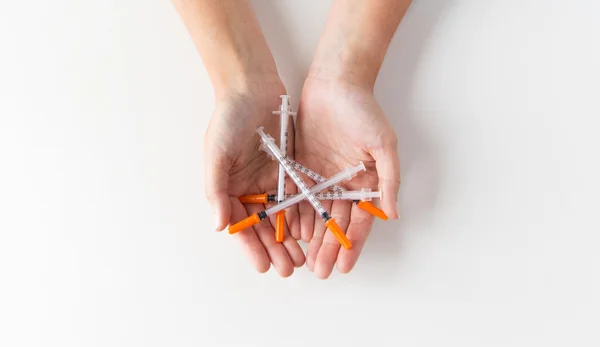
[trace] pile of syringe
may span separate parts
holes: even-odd
[[[387,220],[385,213],[370,202],[374,198],[381,198],[381,192],[364,189],[353,191],[348,191],[338,185],[343,181],[352,179],[361,171],[367,171],[362,162],[353,167],[348,167],[330,178],[326,178],[297,162],[287,156],[287,136],[289,118],[296,114],[290,110],[289,95],[281,95],[282,103],[279,111],[274,111],[273,114],[279,114],[281,119],[280,146],[278,147],[272,137],[265,133],[262,126],[255,131],[260,135],[262,144],[261,149],[265,151],[275,160],[279,161],[279,170],[277,190],[277,195],[261,194],[238,197],[242,203],[265,203],[276,202],[278,203],[237,223],[232,225],[228,229],[229,233],[233,234],[255,225],[270,216],[276,214],[275,238],[277,242],[283,242],[285,233],[285,209],[306,199],[322,218],[326,226],[345,249],[350,249],[352,244],[341,229],[323,206],[319,200],[352,200],[358,207],[383,220]],[[293,195],[285,195],[285,177],[286,173],[299,189],[300,193]],[[315,182],[315,186],[309,187],[297,172],[302,173]]]

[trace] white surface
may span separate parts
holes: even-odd
[[[259,276],[249,267],[230,236],[213,232],[210,211],[203,197],[202,138],[213,106],[211,85],[189,38],[168,0],[107,1],[1,1],[0,6],[0,346],[339,346],[343,345],[388,346],[598,346],[600,278],[599,161],[600,2],[589,0],[416,0],[392,43],[375,92],[399,133],[403,180],[400,223],[377,223],[356,269],[350,275],[319,281],[303,267],[288,279],[280,279],[274,271]],[[295,104],[327,13],[328,1],[289,1],[255,1],[255,7]]]

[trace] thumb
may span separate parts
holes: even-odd
[[[381,206],[384,212],[392,219],[398,219],[397,203],[398,193],[400,185],[400,164],[397,147],[397,141],[394,134],[393,140],[379,148],[373,150],[371,154],[376,162],[376,168],[378,175],[379,185],[379,189],[381,192]]]
[[[229,167],[226,160],[222,157],[212,158],[210,156],[206,162],[205,175],[205,195],[213,211],[215,222],[215,231],[221,231],[226,228],[230,221],[231,213],[231,201],[228,194]]]

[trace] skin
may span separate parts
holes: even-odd
[[[215,90],[215,108],[205,136],[205,188],[206,196],[214,212],[217,231],[221,231],[229,225],[261,210],[264,206],[241,205],[237,197],[241,195],[262,193],[275,190],[277,181],[277,165],[263,152],[259,150],[259,139],[254,130],[259,126],[265,126],[265,130],[277,139],[279,135],[278,118],[270,113],[279,107],[279,96],[286,93],[278,75],[275,64],[252,9],[247,1],[233,0],[175,0],[174,5],[183,20],[206,67]],[[274,221],[266,220],[233,236],[240,242],[241,248],[256,270],[262,273],[268,271],[271,263],[282,277],[290,276],[296,267],[304,265],[305,257],[296,240],[300,234],[297,207],[293,207],[286,213],[289,229],[294,237],[287,236],[283,244],[274,242]],[[292,189],[294,184],[287,184]]]
[[[301,96],[295,143],[288,144],[289,153],[295,153],[297,160],[325,176],[331,176],[347,166],[363,161],[368,170],[345,185],[352,189],[369,188],[382,190],[381,207],[391,219],[397,219],[396,201],[400,182],[400,175],[396,136],[373,94],[373,87],[390,41],[411,0],[335,0]],[[206,195],[215,215],[217,231],[262,210],[264,206],[241,205],[236,197],[241,195],[274,192],[277,184],[277,164],[259,149],[259,140],[254,131],[261,124],[275,139],[279,138],[278,118],[270,113],[280,105],[279,95],[286,94],[273,59],[249,2],[245,0],[172,0],[182,18],[207,69],[215,90],[216,106],[205,137]],[[339,244],[307,202],[291,207],[286,213],[289,234],[282,245],[274,241],[274,219],[268,220],[235,235],[249,260],[259,272],[266,272],[273,265],[281,276],[286,277],[305,262],[305,257],[296,240],[301,239],[309,243],[305,265],[320,278],[328,278],[336,264],[341,273],[349,272],[355,265],[373,224],[373,217],[346,201],[324,203],[354,245],[350,250],[341,249]],[[294,183],[287,182],[288,193],[294,193]]]
[[[300,102],[296,146],[296,159],[327,177],[331,176],[346,166],[355,165],[361,160],[366,164],[367,172],[344,184],[350,189],[373,188],[382,191],[381,207],[391,219],[398,219],[396,203],[400,182],[400,166],[397,149],[397,137],[373,94],[374,85],[388,47],[394,33],[411,1],[395,0],[363,1],[359,0],[336,0],[333,5],[308,76],[305,82]],[[336,264],[339,272],[348,273],[356,263],[372,227],[373,217],[348,201],[333,201],[327,207],[354,246],[349,250],[343,249],[305,202],[299,205],[302,240],[309,242],[306,264],[320,279],[328,278]]]

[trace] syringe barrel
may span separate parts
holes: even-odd
[[[286,157],[286,161],[294,168],[299,171],[305,174],[310,178],[317,183],[320,183],[326,181],[326,178],[322,176],[314,171],[310,169],[288,157]],[[330,188],[337,192],[342,192],[347,191],[344,189],[336,185],[334,185]]]
[[[346,167],[346,168],[330,178],[329,178],[323,182],[319,183],[311,188],[311,190],[315,189],[315,192],[319,192],[331,186],[341,182],[345,180],[349,180],[356,176],[358,172],[363,171],[367,171],[362,160],[357,166],[351,167]]]
[[[368,189],[364,189],[360,191],[347,191],[341,194],[344,198],[344,199],[357,200],[366,201],[370,201],[374,198],[380,198],[381,196],[381,192],[377,191],[371,191]]]
[[[315,198],[310,189],[285,159],[278,147],[275,144],[273,138],[264,133],[264,127],[260,126],[256,131],[261,137],[263,145],[273,154],[284,168],[286,172],[295,183],[302,193],[321,216],[326,216],[327,212],[320,202]]]
[[[302,194],[296,194],[280,203],[271,207],[266,210],[267,215],[271,215],[279,211],[287,208],[303,200],[306,197]],[[343,175],[338,174],[334,176],[335,180],[333,178],[329,179],[310,188],[310,193],[315,194],[321,192],[321,191],[330,187],[339,182],[334,181],[339,180],[341,177],[342,181],[349,170],[346,169],[341,172],[345,174]],[[362,198],[368,199],[369,197],[373,198],[380,197],[380,192],[371,192],[365,190],[358,192],[344,192],[341,194],[355,193],[356,197],[350,200],[362,200]],[[350,172],[357,168],[364,167],[362,162],[351,170]],[[352,174],[355,175],[359,170]]]

